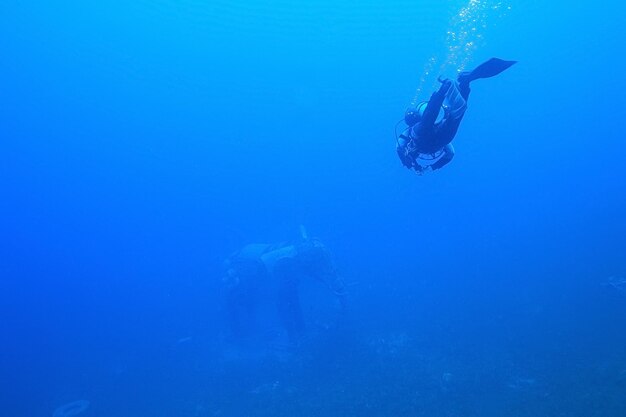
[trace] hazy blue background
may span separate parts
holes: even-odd
[[[427,59],[446,53],[445,35],[451,19],[467,1],[337,1],[179,0],[26,2],[3,0],[0,4],[0,410],[3,416],[49,416],[62,404],[82,398],[92,402],[84,417],[349,416],[622,416],[626,414],[626,292],[606,285],[608,277],[626,275],[626,179],[624,157],[624,2],[511,1],[506,17],[494,12],[480,31],[486,41],[473,55],[470,67],[494,55],[520,63],[496,78],[475,83],[465,120],[455,142],[457,158],[442,171],[420,178],[402,167],[394,152],[393,127],[414,94]],[[222,259],[243,244],[295,239],[299,223],[328,245],[350,287],[351,312],[345,329],[318,333],[304,350],[286,358],[226,359],[221,341],[223,326],[219,293]]]

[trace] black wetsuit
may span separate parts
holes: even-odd
[[[439,151],[452,142],[457,132],[463,117],[451,117],[447,111],[440,123],[436,121],[449,89],[453,88],[451,80],[443,80],[438,91],[434,92],[429,100],[423,115],[422,120],[411,128],[411,135],[413,139],[416,151],[425,154],[431,154]],[[465,101],[467,101],[470,93],[469,82],[458,83],[458,89]]]

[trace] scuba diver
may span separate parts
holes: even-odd
[[[318,239],[309,239],[303,231],[303,239],[296,243],[268,244],[248,244],[225,260],[226,273],[223,279],[226,290],[226,306],[230,329],[235,339],[245,338],[253,330],[257,307],[261,297],[261,287],[271,287],[276,296],[276,306],[281,324],[287,332],[290,342],[297,343],[304,330],[305,326],[298,288],[301,279],[315,279],[325,284],[336,296],[342,312],[345,312],[347,304],[345,286],[341,278],[337,273],[334,263],[327,248]]]
[[[397,153],[403,165],[421,175],[428,170],[436,170],[444,166],[451,161],[454,156],[454,149],[451,143],[455,136],[467,108],[467,102],[470,92],[470,83],[478,79],[489,78],[499,74],[516,63],[518,61],[507,61],[496,58],[492,58],[478,66],[474,70],[460,73],[455,81],[439,78],[440,88],[430,96],[430,100],[419,104],[406,110],[403,121],[408,125],[400,135],[396,134],[397,148]]]

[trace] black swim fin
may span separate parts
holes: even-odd
[[[463,72],[459,74],[458,79],[459,82],[466,82],[468,83],[477,79],[494,77],[518,62],[516,61],[507,61],[496,58],[492,58],[478,66],[474,70],[467,72]]]

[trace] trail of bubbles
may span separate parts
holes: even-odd
[[[413,99],[410,104],[410,107],[416,107],[418,103],[419,97],[420,97],[425,84],[426,84],[427,80],[431,78],[431,74],[433,71],[439,59],[435,56],[432,56],[425,65],[424,70],[420,78],[419,84]]]
[[[484,32],[488,25],[488,19],[501,18],[512,8],[504,1],[482,0],[469,0],[451,19],[446,35],[445,44],[445,57],[441,60],[436,54],[427,61],[414,97],[410,106],[414,106],[419,102],[419,98],[428,82],[432,82],[432,88],[436,87],[436,77],[432,78],[436,65],[440,62],[436,75],[443,75],[450,71],[454,71],[454,74],[446,74],[451,77],[455,77],[459,72],[463,71],[470,62],[475,51],[484,44]]]

